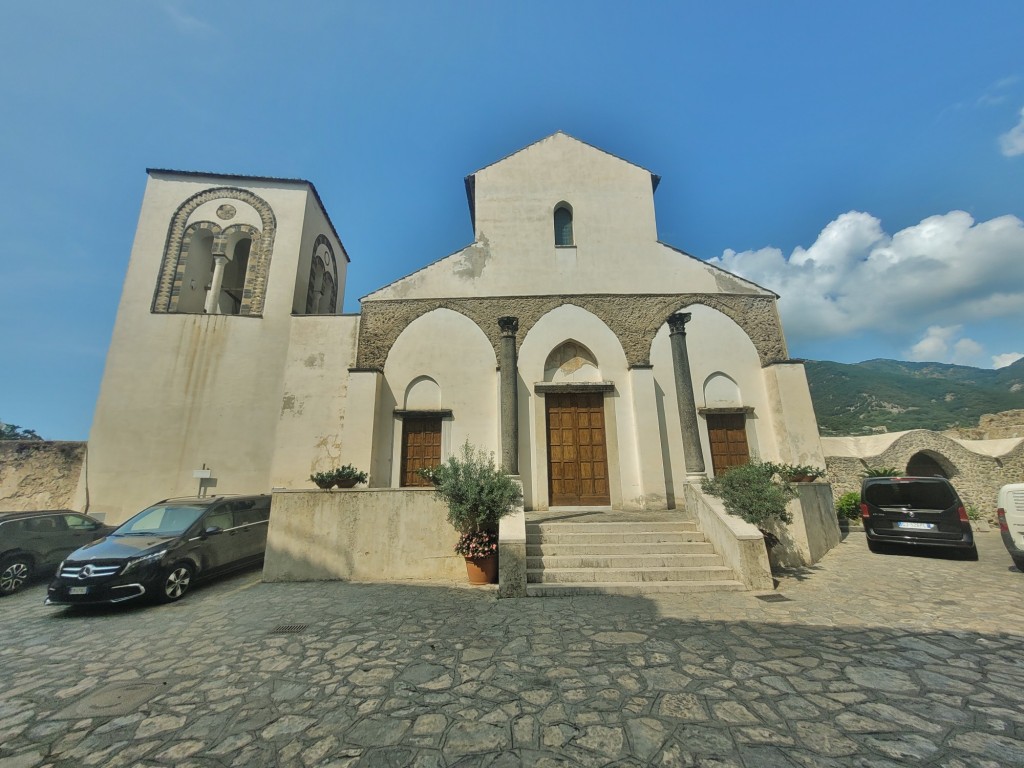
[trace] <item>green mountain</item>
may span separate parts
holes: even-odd
[[[992,370],[937,363],[918,363],[876,359],[854,364],[846,364],[824,361],[807,361],[805,366],[820,432],[823,436],[868,434],[876,432],[915,429],[943,430],[956,426],[976,426],[981,415],[1024,408],[1024,358],[1002,369]]]

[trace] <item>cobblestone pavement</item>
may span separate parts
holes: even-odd
[[[1024,575],[1014,570],[997,533],[980,534],[979,563],[926,553],[868,554],[862,534],[852,534],[817,566],[781,576],[774,603],[749,594],[496,600],[494,589],[456,585],[262,584],[252,571],[197,590],[176,606],[76,611],[43,606],[44,584],[0,602],[0,768],[51,766],[587,766],[991,766],[1024,766]]]

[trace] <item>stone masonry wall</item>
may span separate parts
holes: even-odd
[[[0,441],[0,511],[27,511],[51,509],[71,509],[86,455],[86,442],[24,441]]]
[[[902,436],[880,454],[863,458],[847,456],[826,456],[828,479],[832,483],[836,499],[845,492],[859,491],[862,472],[869,467],[894,467],[901,472],[905,471],[909,461],[916,453],[923,452],[937,461],[959,493],[966,506],[973,507],[986,518],[993,517],[998,490],[1004,484],[1024,481],[1024,441],[1005,454],[996,458],[973,452],[943,434],[926,430],[915,430]]]

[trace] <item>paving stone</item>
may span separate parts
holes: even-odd
[[[59,768],[174,765],[178,768],[369,766],[631,766],[881,768],[912,764],[967,768],[1024,764],[1024,618],[1018,574],[1007,569],[999,534],[979,534],[980,561],[964,564],[925,552],[881,557],[868,553],[862,539],[847,539],[811,570],[776,574],[787,602],[766,604],[745,593],[506,600],[458,585],[319,583],[262,585],[252,571],[198,589],[172,608],[143,607],[76,614],[40,605],[44,584],[4,599],[0,622],[6,641],[0,652],[0,768]],[[297,636],[268,636],[267,626],[306,622],[312,629]],[[915,584],[913,603],[892,599],[891,583]]]

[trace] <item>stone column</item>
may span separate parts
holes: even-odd
[[[684,454],[687,479],[693,481],[706,477],[706,472],[700,440],[695,401],[687,350],[685,325],[692,317],[691,313],[678,313],[668,317],[678,407]]]
[[[205,307],[205,313],[210,314],[219,313],[219,298],[222,287],[225,268],[227,261],[227,256],[220,254],[214,256],[215,264],[210,288],[206,298]]]
[[[518,329],[518,318],[509,316],[498,317],[499,327],[501,331],[500,364],[500,380],[502,467],[505,472],[512,475],[518,475],[518,406],[516,336]]]

